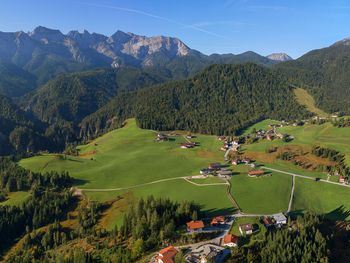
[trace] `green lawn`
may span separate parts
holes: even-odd
[[[339,186],[321,182],[317,182],[306,179],[296,178],[296,183],[293,204],[293,210],[297,212],[311,211],[324,214],[329,218],[334,219],[350,219],[350,188]]]
[[[248,177],[246,173],[242,173],[238,175],[233,176],[231,180],[232,186],[231,192],[239,206],[244,213],[259,214],[271,214],[287,210],[291,188],[291,176],[274,172],[273,171],[272,176],[265,176],[258,178],[254,178]]]
[[[8,198],[6,201],[2,202],[0,202],[0,205],[4,205],[17,206],[21,205],[23,203],[29,198],[30,194],[31,193],[26,192],[18,191],[20,192],[15,192],[9,193]]]

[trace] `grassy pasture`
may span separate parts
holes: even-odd
[[[293,210],[296,212],[312,211],[316,213],[320,213],[325,214],[326,218],[337,219],[350,219],[350,189],[345,187],[319,182],[309,180],[300,178],[296,178],[295,195],[293,206]]]
[[[322,116],[325,117],[329,115],[317,107],[316,107],[314,99],[305,89],[301,88],[296,88],[295,90],[294,88],[294,93],[299,104],[304,105],[309,111],[314,113],[318,115],[318,116]]]
[[[29,197],[30,195],[30,193],[22,191],[17,191],[19,192],[15,192],[9,193],[8,198],[6,201],[2,202],[0,202],[0,206],[3,205],[18,206],[25,202]]]

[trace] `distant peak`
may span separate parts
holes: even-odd
[[[350,37],[348,37],[344,39],[337,42],[332,45],[333,46],[350,46]]]
[[[37,26],[33,31],[29,33],[30,37],[35,38],[33,39],[39,40],[46,39],[50,41],[61,41],[64,37],[60,30],[55,29],[51,29],[41,26]]]
[[[281,62],[293,60],[294,59],[285,53],[273,53],[267,56],[266,57],[271,60],[275,61],[279,61]]]

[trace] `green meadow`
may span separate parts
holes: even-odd
[[[34,171],[68,171],[70,175],[77,179],[77,186],[83,189],[86,196],[92,200],[103,201],[112,200],[119,196],[128,196],[131,202],[136,199],[150,195],[158,197],[166,197],[176,200],[192,200],[201,205],[203,210],[208,215],[231,213],[234,209],[226,193],[227,185],[202,185],[209,184],[225,183],[218,178],[192,179],[188,182],[181,177],[198,175],[200,169],[206,167],[212,162],[223,162],[223,152],[219,150],[222,144],[215,136],[198,135],[190,141],[198,142],[199,146],[192,149],[181,149],[179,144],[187,140],[181,135],[173,136],[173,140],[165,142],[155,142],[156,131],[138,129],[135,119],[130,119],[124,127],[110,132],[85,145],[78,146],[80,156],[66,156],[58,154],[47,154],[21,160],[19,165]],[[266,176],[259,178],[251,178],[247,176],[248,166],[240,165],[232,167],[235,175],[231,179],[231,193],[242,211],[249,214],[269,214],[287,210],[292,182],[292,176],[272,171],[272,176]],[[328,213],[335,216],[343,203],[345,210],[350,206],[350,189],[344,187],[298,178],[295,190],[293,208],[297,211],[311,210],[320,213]],[[306,145],[310,146],[316,144],[336,149],[350,157],[350,149],[346,146],[350,144],[350,128],[336,128],[327,123],[322,125],[307,125],[299,127],[288,126],[278,129],[283,133],[294,135],[296,139],[288,144]],[[304,170],[288,162],[276,161],[265,166],[299,174],[326,179],[326,175],[322,173]],[[265,153],[267,146],[287,144],[279,140],[271,141],[264,141],[244,146],[245,152]],[[254,129],[266,128],[272,120],[266,120],[251,127],[246,133]],[[112,224],[120,219],[120,211],[111,211],[113,218],[109,218],[108,224]],[[337,179],[331,178],[332,182]]]
[[[19,192],[15,192],[9,193],[8,197],[7,195],[7,200],[3,202],[0,202],[0,206],[3,205],[15,206],[19,206],[28,199],[30,195],[28,192],[20,191]]]

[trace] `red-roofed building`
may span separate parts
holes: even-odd
[[[230,234],[226,234],[228,235],[225,235],[223,240],[224,246],[233,247],[237,247],[238,245],[238,237],[234,235]]]
[[[168,246],[170,247],[165,248],[160,251],[156,257],[157,263],[174,263],[174,261],[175,255],[179,252],[172,246]]]
[[[225,222],[226,221],[224,216],[217,216],[212,219],[210,224],[213,225],[224,224]]]
[[[193,221],[187,222],[187,231],[190,232],[198,232],[202,231],[203,227],[204,229],[204,225],[203,221],[199,220],[195,220],[197,221]]]
[[[264,175],[265,171],[263,170],[253,170],[248,172],[248,176],[254,177],[258,177],[259,176]]]

